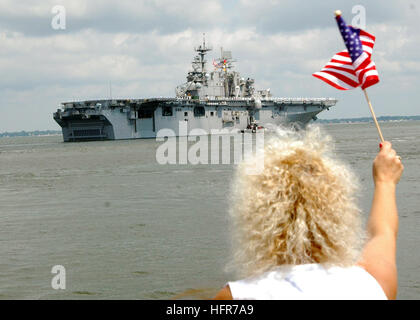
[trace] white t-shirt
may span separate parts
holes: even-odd
[[[320,264],[305,264],[293,266],[281,266],[271,271],[262,274],[258,276],[237,281],[228,282],[233,299],[252,300],[250,299],[265,300],[299,300],[303,299],[318,300],[324,299],[333,300],[378,300],[387,299],[383,290],[375,278],[364,269],[358,266],[346,267],[325,267]]]

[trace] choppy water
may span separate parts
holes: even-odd
[[[155,159],[158,143],[153,140],[112,141],[64,144],[59,136],[40,137],[0,138],[0,299],[145,299],[202,298],[211,297],[232,276],[222,271],[228,259],[227,210],[228,203],[227,194],[234,165],[159,165]],[[420,299],[420,256],[419,252],[420,234],[420,146],[420,122],[381,123],[386,140],[391,140],[404,161],[405,171],[398,190],[398,202],[400,217],[400,228],[398,244],[399,299]],[[369,211],[372,193],[371,164],[378,149],[378,138],[373,124],[337,124],[324,126],[336,141],[337,152],[358,172],[363,187],[359,202],[365,213]],[[55,265],[63,265],[66,269],[66,290],[54,290],[51,286],[52,275],[51,268]]]

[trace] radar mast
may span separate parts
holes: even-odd
[[[199,59],[198,63],[199,63],[201,67],[201,72],[203,76],[206,71],[205,66],[206,62],[205,58],[204,58],[207,52],[213,50],[209,47],[206,47],[205,38],[205,33],[203,33],[203,42],[202,44],[195,48],[195,50],[198,54]]]

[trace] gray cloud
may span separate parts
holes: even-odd
[[[55,32],[51,27],[51,19],[55,14],[51,13],[51,9],[56,5],[63,5],[66,10],[66,29],[62,33],[72,33],[87,29],[93,29],[105,33],[117,33],[121,32],[140,33],[154,31],[160,34],[168,34],[181,31],[191,27],[205,29],[217,25],[226,25],[230,18],[224,13],[221,1],[204,0],[198,1],[179,0],[175,1],[159,0],[152,1],[148,0],[142,1],[121,0],[117,1],[105,0],[94,0],[84,1],[80,0],[44,1],[35,1],[26,0],[20,1],[18,6],[14,1],[4,0],[0,2],[0,27],[7,30],[14,30],[32,36],[46,36],[51,35]]]
[[[184,82],[193,54],[193,47],[200,43],[204,31],[207,41],[215,47],[208,57],[209,61],[218,55],[220,46],[232,51],[237,61],[237,68],[243,75],[255,78],[257,87],[270,87],[275,96],[334,96],[340,100],[338,106],[321,115],[326,118],[369,116],[369,111],[359,90],[340,92],[311,77],[311,73],[319,70],[335,52],[344,49],[331,13],[339,7],[350,24],[352,3],[348,1],[265,0],[261,1],[162,1],[95,0],[49,1],[24,1],[0,0],[0,113],[0,131],[59,128],[52,119],[52,113],[61,101],[109,98],[109,84],[112,83],[113,96],[132,98],[159,96],[173,96],[175,85]],[[380,84],[369,89],[378,115],[402,114],[418,114],[417,107],[420,65],[419,52],[420,37],[417,33],[420,15],[419,7],[411,1],[386,1],[373,0],[357,2],[366,6],[368,31],[378,37],[373,55],[381,78]],[[51,8],[58,3],[64,5],[67,12],[67,30],[59,31],[51,29]]]
[[[301,31],[306,29],[323,28],[334,26],[333,12],[337,9],[341,10],[350,25],[353,16],[352,9],[354,5],[362,5],[366,10],[366,18],[367,26],[378,23],[399,21],[407,16],[407,11],[412,10],[409,2],[401,1],[387,1],[385,6],[384,1],[378,0],[363,0],[355,2],[344,0],[329,0],[319,1],[297,0],[240,0],[235,16],[234,25],[254,25],[259,33],[272,33]]]

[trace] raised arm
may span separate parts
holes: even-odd
[[[397,293],[396,243],[398,230],[398,215],[395,192],[402,173],[404,169],[400,159],[397,155],[390,142],[384,142],[379,153],[376,157],[373,164],[373,178],[375,187],[370,215],[367,226],[368,240],[363,250],[362,257],[358,264],[364,268],[376,279],[383,289],[389,299],[396,299]]]

